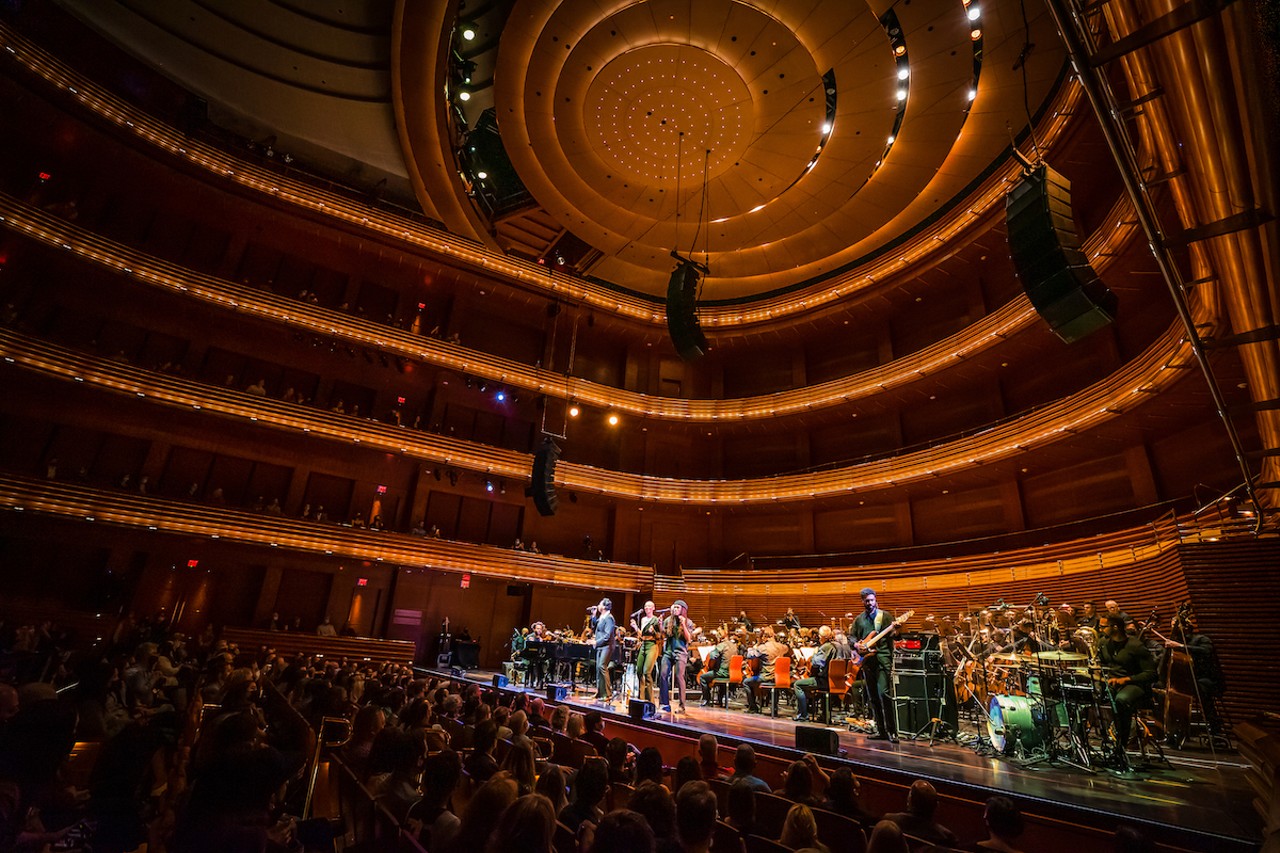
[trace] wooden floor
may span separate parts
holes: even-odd
[[[1064,765],[1038,764],[1030,767],[1016,760],[979,754],[974,749],[954,743],[903,740],[895,746],[840,727],[831,728],[839,733],[842,760],[850,763],[859,774],[899,776],[904,782],[924,778],[972,789],[973,797],[979,801],[994,793],[1006,793],[1037,804],[1037,809],[1069,820],[1111,831],[1119,821],[1179,831],[1189,849],[1220,850],[1257,850],[1261,840],[1263,824],[1251,805],[1254,794],[1246,775],[1248,766],[1235,751],[1214,754],[1205,749],[1165,750],[1171,766],[1153,762],[1144,765],[1134,754],[1135,773],[1123,775],[1104,769],[1091,772]],[[789,708],[776,719],[766,715],[747,715],[737,708],[700,707],[692,695],[686,714],[659,712],[643,725],[691,737],[706,732],[781,753],[795,752],[795,728],[804,724],[791,721]],[[625,703],[595,703],[590,692],[580,691],[563,701],[584,711],[597,710],[620,722],[629,722]],[[468,680],[490,684],[494,673],[476,670],[466,674]],[[961,733],[976,733],[976,724],[961,720]]]

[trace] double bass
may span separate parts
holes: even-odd
[[[1170,744],[1179,747],[1190,738],[1190,711],[1197,689],[1191,656],[1183,643],[1178,643],[1153,630],[1153,634],[1166,643],[1167,648],[1162,663],[1164,671],[1164,694],[1163,723],[1166,738]],[[1191,604],[1185,601],[1179,607],[1171,622],[1171,634],[1186,639],[1190,634]]]

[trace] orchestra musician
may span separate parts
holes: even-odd
[[[661,709],[668,712],[672,710],[670,702],[672,687],[676,688],[679,701],[679,713],[685,713],[686,684],[685,679],[689,653],[688,649],[693,637],[693,627],[686,615],[687,605],[684,600],[678,599],[671,606],[667,616],[662,622],[662,633],[664,644],[662,654],[659,692]]]
[[[1097,612],[1095,603],[1092,601],[1087,601],[1082,604],[1081,611],[1077,618],[1077,625],[1080,627],[1086,627],[1096,630],[1098,626],[1098,622],[1099,616]]]
[[[790,649],[775,633],[771,627],[765,627],[763,640],[745,653],[744,657],[759,659],[761,665],[759,671],[751,674],[744,674],[744,685],[747,701],[747,713],[757,714],[762,713],[759,698],[762,685],[772,685],[775,681],[776,662],[779,657],[785,657],[790,653]]]
[[[1133,718],[1139,708],[1149,701],[1157,672],[1154,658],[1141,640],[1127,635],[1125,621],[1108,612],[1100,615],[1098,628],[1107,638],[1100,644],[1099,655],[1101,664],[1108,669],[1107,685],[1111,688],[1115,710],[1115,724],[1118,740],[1117,749],[1121,756],[1128,742]]]
[[[865,610],[855,618],[851,631],[855,638],[854,651],[862,657],[861,672],[868,703],[871,708],[877,727],[876,739],[897,743],[898,737],[896,714],[890,689],[894,629],[873,649],[869,649],[863,644],[867,639],[891,625],[893,621],[892,615],[878,607],[875,591],[870,588],[863,588],[860,593]]]
[[[727,679],[730,674],[730,661],[733,656],[739,654],[739,648],[738,643],[733,635],[728,635],[717,643],[699,679],[702,691],[701,707],[712,706],[712,683],[716,678]],[[713,631],[711,637],[717,639],[717,633]]]
[[[832,639],[832,629],[826,625],[821,625],[818,631],[819,645],[809,662],[809,672],[807,676],[794,682],[793,691],[795,697],[797,710],[794,720],[800,722],[809,722],[807,689],[816,688],[827,681],[827,664],[838,656],[838,650]]]
[[[736,621],[745,631],[749,633],[754,631],[754,624],[745,610],[740,610],[740,613]]]
[[[591,620],[591,626],[594,632],[594,646],[596,650],[596,670],[597,692],[595,699],[599,701],[609,701],[612,697],[612,690],[609,667],[616,645],[616,623],[611,611],[611,600],[605,597],[596,605]]]
[[[795,631],[799,630],[801,626],[800,622],[793,609],[789,607],[784,617],[778,622],[782,627],[790,631]]]
[[[1174,622],[1171,639],[1166,642],[1166,648],[1184,650],[1190,657],[1192,673],[1198,693],[1197,698],[1211,735],[1222,734],[1222,723],[1215,700],[1225,692],[1225,684],[1220,663],[1212,641],[1207,635],[1199,632],[1195,623],[1189,616]]]
[[[661,620],[656,614],[654,601],[646,601],[638,621],[634,617],[631,621],[631,626],[641,640],[636,664],[639,681],[640,698],[645,701],[654,702],[654,678],[660,646]]]

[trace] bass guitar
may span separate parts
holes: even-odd
[[[876,655],[878,650],[874,648],[879,641],[910,619],[914,614],[914,610],[908,610],[880,631],[871,633],[858,644],[867,649],[865,654],[859,654],[854,647],[853,656],[848,667],[849,681],[856,679],[865,660]]]

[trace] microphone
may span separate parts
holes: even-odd
[[[999,598],[993,606],[992,604],[992,609],[998,609],[1002,610],[1007,609],[1008,606],[1003,598]]]
[[[1035,600],[1035,604],[1039,606],[1046,606],[1049,602],[1049,598],[1042,592],[1037,595]]]
[[[586,608],[586,612],[588,613],[592,613],[596,611],[597,607],[597,605],[591,605]]]

